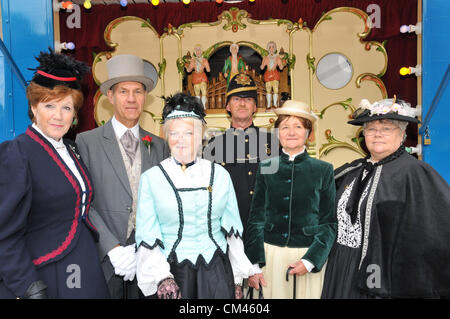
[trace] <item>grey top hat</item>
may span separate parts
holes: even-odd
[[[134,55],[128,55],[124,54],[115,56],[107,61],[108,80],[101,84],[100,89],[103,94],[106,95],[108,90],[114,85],[121,82],[137,82],[141,83],[145,86],[146,92],[150,92],[156,85],[158,80],[158,74],[154,66],[151,64]]]

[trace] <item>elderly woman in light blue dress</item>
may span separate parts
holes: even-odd
[[[253,274],[253,266],[245,255],[241,237],[242,229],[235,193],[230,176],[224,168],[200,157],[196,154],[201,154],[204,111],[200,99],[181,93],[167,99],[163,113],[164,131],[172,156],[145,172],[141,177],[140,182],[136,224],[137,262],[137,275],[138,285],[146,297],[156,294],[157,298],[219,299],[242,298],[242,280]]]

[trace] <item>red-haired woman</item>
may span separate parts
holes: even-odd
[[[108,298],[109,294],[100,265],[94,239],[99,236],[88,218],[89,207],[93,194],[93,187],[87,170],[80,158],[73,143],[62,139],[76,119],[77,112],[81,107],[83,102],[80,81],[88,69],[84,64],[64,55],[51,53],[41,53],[37,59],[40,63],[32,80],[27,89],[27,98],[29,102],[29,116],[32,122],[24,134],[20,135],[13,140],[0,144],[0,298]]]

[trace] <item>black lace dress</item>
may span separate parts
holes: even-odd
[[[362,254],[362,241],[364,232],[365,208],[367,204],[368,185],[366,188],[360,201],[358,208],[355,224],[351,223],[350,215],[345,210],[351,192],[355,184],[356,177],[353,177],[353,181],[346,187],[341,187],[337,196],[338,200],[337,205],[337,209],[338,229],[336,241],[329,255],[326,269],[325,280],[322,294],[322,298],[337,298],[364,299],[370,297],[356,288],[357,274]]]

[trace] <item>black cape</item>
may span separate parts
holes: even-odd
[[[330,272],[326,274],[322,298],[345,298],[349,297],[340,295],[341,288],[332,286],[338,282],[337,276],[352,278],[351,289],[358,292],[350,295],[354,295],[388,298],[431,298],[450,296],[450,188],[446,181],[429,165],[404,152],[397,158],[377,168],[369,185],[369,193],[364,204],[365,213],[361,221],[363,229],[357,262],[353,264],[352,269],[348,269],[349,265],[331,255],[328,261]],[[355,179],[365,159],[359,159],[336,170],[337,202],[347,186]],[[336,242],[334,249],[345,247]]]

